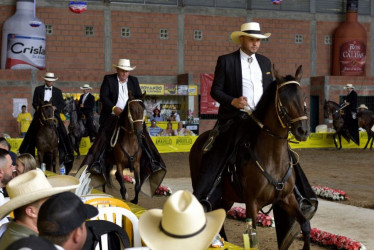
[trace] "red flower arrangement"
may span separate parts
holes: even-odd
[[[241,207],[233,207],[227,212],[227,216],[230,218],[244,221],[246,218],[246,209]],[[257,219],[256,224],[260,226],[267,227],[275,227],[274,220],[271,216],[263,214],[264,213],[259,212],[257,215]]]
[[[316,195],[322,198],[333,200],[348,200],[349,198],[345,192],[341,190],[329,188],[330,187],[320,186],[312,186],[313,191],[317,194]]]
[[[353,240],[344,236],[342,236],[330,233],[314,228],[312,228],[310,233],[310,237],[311,241],[320,245],[325,246],[333,247],[335,249],[358,250],[366,250],[366,247],[361,243]]]
[[[155,194],[157,196],[170,196],[172,193],[171,189],[169,187],[161,185],[158,185],[160,186],[156,189]]]
[[[134,178],[127,175],[124,175],[123,177],[124,181],[128,183],[135,184],[136,182]]]

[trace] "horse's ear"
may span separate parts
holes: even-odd
[[[300,81],[302,77],[302,65],[300,65],[297,69],[295,75],[295,80],[299,82],[300,82]]]
[[[133,100],[134,98],[133,94],[131,90],[129,90],[128,94],[129,100]]]
[[[144,100],[146,95],[146,91],[142,94],[141,99],[143,102]]]
[[[275,67],[275,64],[273,64],[273,73],[275,78],[278,83],[282,82],[282,78],[279,74]]]

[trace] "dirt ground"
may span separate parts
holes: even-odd
[[[345,191],[350,199],[346,201],[340,201],[341,203],[361,207],[374,209],[374,204],[373,165],[372,161],[374,153],[368,150],[364,151],[360,149],[344,149],[339,151],[334,149],[297,149],[296,151],[300,156],[301,165],[307,177],[312,185],[321,185]],[[188,153],[169,153],[162,155],[168,170],[166,178],[189,178]],[[237,245],[242,246],[242,233],[245,227],[244,222],[242,222],[230,219],[226,219],[225,224],[226,233],[230,242]],[[261,249],[277,249],[276,237],[274,228],[270,228],[258,227],[259,240]],[[139,205],[146,208],[161,208],[167,197],[159,197],[149,198],[140,193],[139,201]],[[296,240],[289,249],[302,249],[302,240]],[[118,186],[113,189],[108,189],[108,192],[119,197]],[[131,185],[127,185],[130,191],[130,198],[133,198],[133,190]],[[324,249],[322,248],[312,244],[312,249]],[[81,160],[77,160],[75,165],[79,164]]]

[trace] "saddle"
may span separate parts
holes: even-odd
[[[209,137],[208,139],[203,146],[203,153],[206,153],[211,150],[216,139],[218,137],[220,133],[226,132],[234,122],[234,120],[229,120],[224,124],[219,124],[219,120],[216,124],[212,130],[210,130]]]

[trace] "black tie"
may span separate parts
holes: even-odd
[[[47,88],[49,87],[46,87],[45,90],[51,90],[51,87]]]

